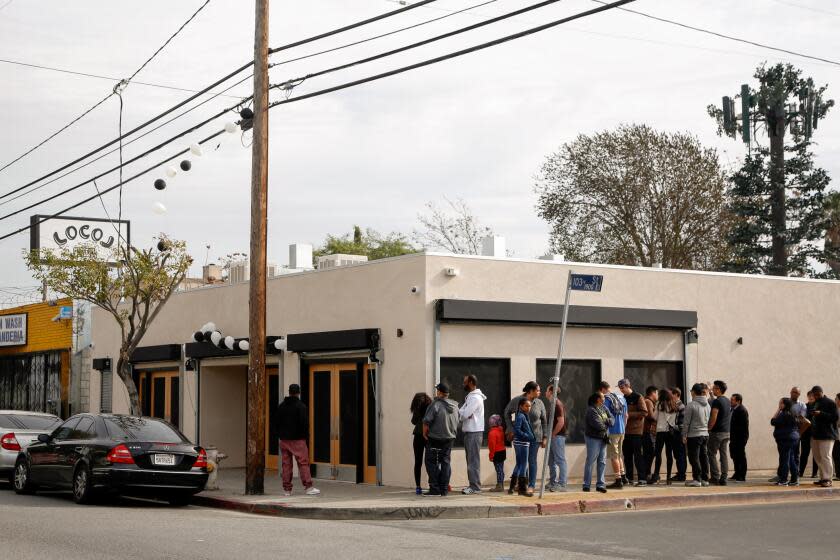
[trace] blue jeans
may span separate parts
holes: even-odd
[[[566,486],[568,469],[565,454],[565,447],[566,437],[562,435],[552,437],[551,450],[549,461],[550,479],[550,485],[557,485]]]
[[[496,474],[498,484],[504,484],[504,461],[500,462],[494,462],[494,466]]]
[[[585,436],[586,452],[586,461],[584,470],[583,487],[590,488],[592,475],[592,466],[593,462],[597,461],[597,474],[596,487],[601,488],[606,488],[605,478],[606,460],[606,442],[602,439]]]
[[[776,440],[779,456],[779,464],[777,472],[780,482],[787,482],[789,473],[791,482],[797,481],[798,477],[798,449],[799,437],[787,438]]]
[[[532,445],[529,442],[513,441],[513,448],[515,453],[516,463],[512,475],[514,477],[522,477],[526,476],[526,472],[528,467],[529,449]]]
[[[528,458],[528,469],[529,487],[535,488],[536,484],[537,470],[537,458],[540,447],[539,442],[535,442],[530,446]]]

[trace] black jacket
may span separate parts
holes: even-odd
[[[295,396],[287,396],[284,400],[277,408],[277,420],[278,424],[277,429],[279,440],[307,440],[309,433],[309,418],[307,406],[302,403],[299,397]]]
[[[838,411],[837,406],[833,400],[827,397],[823,397],[815,401],[811,432],[812,438],[819,440],[838,440],[838,435],[837,423],[838,419]],[[817,410],[821,413],[816,414]]]
[[[731,415],[730,438],[734,440],[746,442],[749,437],[749,415],[748,411],[742,404],[732,409]]]

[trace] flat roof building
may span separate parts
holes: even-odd
[[[567,456],[572,477],[583,470],[582,420],[587,398],[603,378],[612,384],[627,376],[641,393],[647,385],[690,387],[694,382],[724,379],[732,392],[741,393],[754,421],[747,450],[751,469],[775,469],[778,459],[768,419],[792,386],[823,385],[829,395],[840,390],[840,282],[489,257],[422,253],[364,263],[279,276],[268,280],[267,335],[286,337],[287,351],[269,356],[268,402],[278,403],[290,383],[300,383],[310,411],[310,453],[316,477],[413,486],[410,402],[416,391],[432,394],[435,383],[442,380],[453,389],[453,399],[463,402],[462,376],[474,372],[485,395],[485,416],[497,413],[533,378],[544,387],[554,372],[567,271],[604,275],[601,293],[573,292],[560,395],[569,412],[570,428]],[[167,418],[200,445],[215,445],[230,456],[224,466],[244,466],[247,354],[192,341],[192,333],[211,320],[223,334],[243,339],[248,333],[248,284],[215,285],[174,294],[131,359],[144,413]],[[113,319],[94,309],[92,332],[96,358],[117,357],[119,340]],[[266,441],[269,465],[276,468],[278,448],[270,405]],[[452,486],[467,483],[464,452],[455,447]],[[126,389],[114,376],[112,411],[128,411]],[[93,372],[90,402],[99,403],[99,373]],[[492,466],[485,460],[481,470],[485,483],[496,482]]]

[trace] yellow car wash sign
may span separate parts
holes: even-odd
[[[20,346],[27,344],[27,314],[24,313],[0,316],[0,347]]]

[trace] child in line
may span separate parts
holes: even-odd
[[[506,451],[504,437],[504,430],[502,420],[499,414],[490,415],[489,422],[490,429],[488,435],[488,441],[489,457],[494,466],[497,478],[497,485],[489,491],[493,492],[502,492],[504,489],[504,463],[506,459]]]

